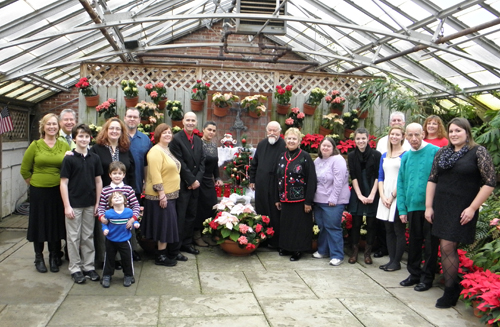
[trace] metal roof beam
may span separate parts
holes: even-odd
[[[45,84],[53,88],[63,91],[69,92],[71,90],[70,89],[59,84],[53,82],[53,81],[45,79],[45,78],[32,74],[31,74],[24,77],[35,81],[41,84],[32,83],[41,87],[45,88],[42,84]]]

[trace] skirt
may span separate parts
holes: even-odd
[[[144,199],[144,215],[141,224],[141,231],[146,238],[163,243],[173,243],[179,241],[179,236],[177,224],[176,199],[169,200],[166,208],[161,208],[159,204],[159,200],[152,200]]]
[[[312,243],[313,225],[312,212],[308,213],[305,213],[304,208],[304,202],[290,203],[281,202],[282,207],[281,211],[280,226],[279,247],[285,250],[293,252],[302,252],[311,250]]]
[[[44,188],[46,187],[35,187],[30,185],[30,197],[29,220],[27,235],[28,242],[58,242],[61,240],[66,238],[65,219],[64,209],[59,186]]]

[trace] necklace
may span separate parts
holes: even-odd
[[[290,162],[291,161],[295,160],[300,154],[302,152],[301,148],[296,155],[294,155],[296,156],[292,158],[288,150],[285,154],[285,159]],[[288,159],[287,157],[288,154]]]

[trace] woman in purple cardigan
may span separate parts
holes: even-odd
[[[327,136],[320,144],[320,151],[317,158],[314,162],[317,175],[317,187],[314,199],[314,214],[315,220],[320,230],[318,242],[318,250],[313,255],[314,258],[330,258],[330,265],[335,266],[342,264],[344,257],[343,244],[343,233],[341,225],[342,217],[345,206],[348,204],[350,195],[348,183],[348,172],[345,159],[340,154],[333,139]]]

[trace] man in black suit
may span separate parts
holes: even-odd
[[[202,180],[205,168],[205,153],[204,153],[201,139],[196,135],[193,132],[197,125],[197,116],[192,112],[186,112],[183,119],[184,129],[176,134],[170,144],[170,152],[181,162],[181,169],[180,173],[181,181],[179,197],[176,204],[178,220],[179,243],[172,244],[169,248],[169,256],[179,261],[187,261],[186,257],[179,252],[181,251],[197,255],[199,252],[193,245],[193,226],[196,216],[197,204],[199,192],[200,181]]]

